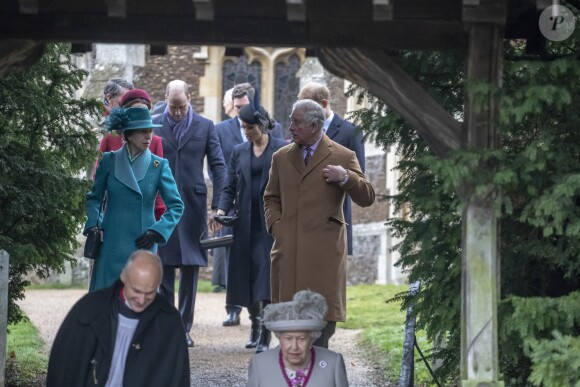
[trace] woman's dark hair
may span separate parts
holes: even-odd
[[[250,104],[243,106],[239,113],[239,118],[244,122],[248,124],[255,125],[259,125],[263,129],[269,130],[273,129],[275,125],[275,121],[269,117],[268,112],[260,105],[256,110],[251,103]]]

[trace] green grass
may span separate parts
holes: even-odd
[[[212,292],[214,286],[210,283],[212,282],[208,280],[198,280],[198,285],[197,292],[200,293],[208,293]],[[179,286],[179,281],[177,277],[176,280],[174,284],[175,286],[175,292],[178,292]]]
[[[17,324],[8,326],[9,332],[7,338],[7,353],[6,374],[6,385],[15,386],[35,386],[40,385],[46,371],[48,363],[48,357],[42,353],[43,343],[39,336],[36,328],[29,321],[24,321]]]
[[[394,302],[385,302],[396,294],[407,290],[409,286],[379,285],[358,285],[347,287],[347,322],[338,324],[339,327],[349,329],[362,329],[362,342],[368,350],[367,355],[379,364],[389,381],[398,382],[401,366],[404,335],[405,311],[401,311],[400,303]],[[431,378],[427,369],[420,359],[419,355],[415,350],[415,386],[426,386],[431,384]],[[422,332],[417,332],[417,341],[424,354],[429,345]]]
[[[212,292],[214,286],[210,283],[212,282],[208,280],[199,280],[198,283],[198,292],[204,293],[208,293]]]
[[[72,285],[60,283],[44,283],[42,284],[32,284],[26,287],[26,290],[34,290],[57,289],[87,289],[88,291],[88,283],[86,284],[82,284]]]

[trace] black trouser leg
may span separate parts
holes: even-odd
[[[194,265],[185,265],[180,267],[180,282],[178,291],[179,309],[186,331],[189,332],[193,324],[196,298],[200,266]]]
[[[335,332],[336,326],[336,322],[334,321],[327,321],[327,324],[325,328],[321,331],[321,336],[312,344],[315,346],[323,347],[324,348],[328,348],[329,343],[329,339],[332,337]]]

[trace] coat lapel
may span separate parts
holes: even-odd
[[[267,146],[262,157],[266,157],[264,162],[269,165],[266,166],[268,167],[263,169],[262,174],[260,186],[260,192],[263,193],[266,185],[269,179],[269,174],[271,166],[272,157],[274,150],[273,137],[269,134],[269,141]]]
[[[199,122],[199,118],[196,114],[192,112],[193,116],[191,124],[187,132],[181,139],[179,142],[178,149],[182,148],[191,138],[195,133],[197,130]]]
[[[129,161],[128,156],[126,149],[126,144],[119,150],[114,152],[115,154],[115,165],[114,176],[123,184],[129,188],[141,194],[141,191],[134,174]]]
[[[297,170],[302,176],[307,168],[304,164],[304,159],[302,150],[298,144],[294,143],[288,150],[288,156],[291,163]]]
[[[133,173],[137,182],[139,182],[143,180],[151,163],[151,153],[148,148],[145,152],[134,161],[132,165]]]
[[[331,149],[332,145],[331,141],[327,135],[323,135],[314,153],[311,157],[309,161],[308,165],[305,169],[305,175],[309,173],[313,170],[327,158],[332,153]]]
[[[246,142],[243,146],[243,150],[240,154],[240,167],[242,176],[241,176],[244,180],[247,186],[251,188],[251,170],[252,142]]]
[[[243,141],[241,134],[238,118],[236,117],[235,117],[230,120],[229,127],[230,131],[237,141],[237,143],[242,143]]]
[[[340,132],[340,128],[342,120],[335,112],[332,120],[326,132],[326,135],[331,139],[335,137]]]
[[[176,140],[174,135],[171,129],[168,121],[166,117],[167,113],[162,113],[161,117],[160,122],[163,126],[160,129],[161,136],[163,139],[163,141],[167,141],[169,143],[176,149],[178,148],[177,140]]]

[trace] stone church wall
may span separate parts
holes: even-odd
[[[165,99],[165,91],[167,83],[173,80],[178,79],[185,81],[190,87],[191,103],[197,113],[203,115],[204,102],[203,97],[199,95],[200,79],[204,74],[204,65],[196,62],[193,58],[193,54],[200,51],[200,46],[168,46],[168,50],[167,55],[155,56],[150,55],[146,49],[145,60],[145,66],[134,69],[134,76],[133,81],[136,87],[141,88],[147,91],[152,99],[152,104]]]

